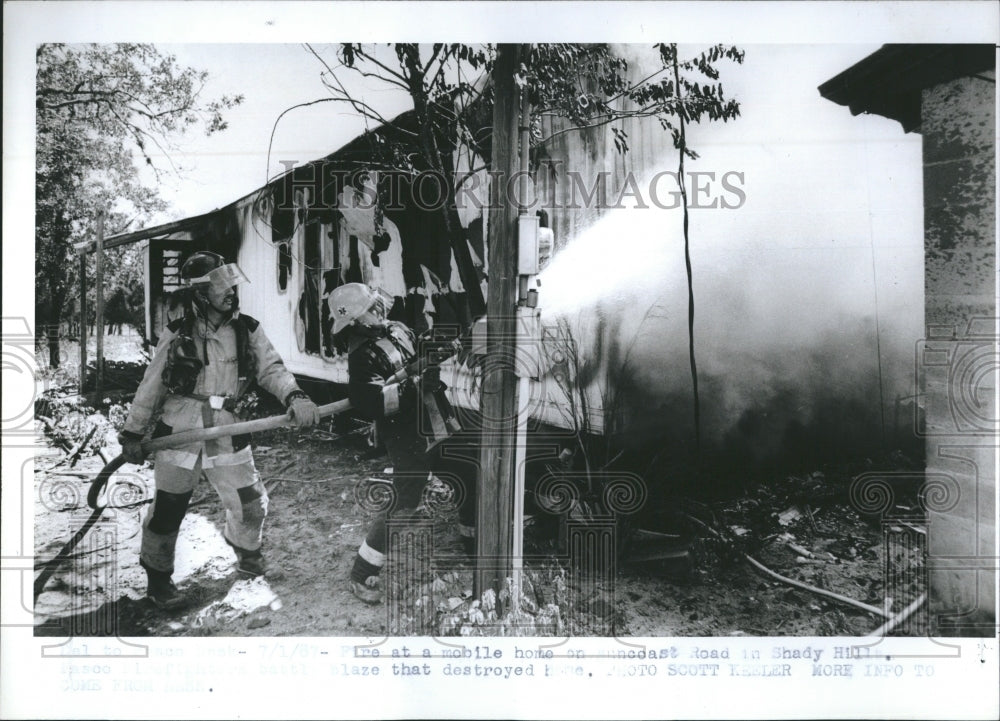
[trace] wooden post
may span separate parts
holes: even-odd
[[[80,313],[80,331],[79,336],[80,354],[79,394],[83,396],[86,375],[87,359],[87,333],[88,329],[87,306],[87,253],[85,247],[80,252],[80,301],[79,305]]]
[[[104,306],[103,252],[104,214],[103,210],[98,212],[95,248],[95,273],[96,277],[95,294],[96,376],[94,395],[94,405],[99,404],[103,398],[104,364],[103,348],[104,332],[104,320],[103,316]]]
[[[508,194],[508,180],[514,177],[519,167],[517,148],[519,112],[514,75],[527,49],[524,45],[500,44],[493,71],[494,91],[493,139],[491,169],[495,171],[490,190],[490,212],[488,232],[490,277],[487,304],[487,351],[481,398],[482,422],[479,491],[477,501],[477,565],[474,581],[474,593],[477,597],[490,587],[500,591],[511,572],[515,435],[517,415],[514,361],[516,326],[515,307],[517,287],[517,208]]]
[[[530,416],[529,407],[530,379],[526,368],[520,368],[521,375],[517,381],[515,403],[517,414],[515,433],[514,480],[512,522],[512,581],[511,596],[512,610],[516,612],[520,609],[523,565],[523,540],[525,480],[527,453],[527,428]],[[531,103],[526,91],[523,87],[520,92],[519,157],[519,169],[518,218],[528,214],[529,192],[532,183],[529,176],[530,162],[530,137]],[[527,297],[529,276],[519,274],[517,285],[517,344],[530,343],[535,339],[527,337],[527,324],[531,310],[524,305]],[[516,239],[518,251],[515,256],[520,254],[521,238]],[[519,347],[517,352],[521,353],[528,349]],[[519,266],[521,258],[515,258]]]

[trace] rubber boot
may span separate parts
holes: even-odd
[[[373,605],[381,603],[382,599],[382,593],[379,584],[379,576],[370,576],[363,582],[352,580],[350,582],[350,586],[353,594],[364,603]]]
[[[358,599],[367,604],[379,604],[382,599],[382,590],[379,583],[382,567],[365,560],[361,555],[361,549],[355,557],[351,571],[349,581],[351,591]],[[379,520],[373,527],[377,536],[379,528],[385,529]],[[366,541],[363,547],[367,545]]]
[[[176,610],[186,605],[186,600],[173,583],[169,573],[154,569],[140,562],[147,574],[147,597],[161,610]]]
[[[264,576],[272,580],[279,580],[282,575],[279,570],[269,568],[262,554],[261,548],[252,551],[230,544],[237,556],[237,574],[244,579],[251,579]]]

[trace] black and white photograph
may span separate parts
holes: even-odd
[[[381,3],[6,3],[5,24],[33,29],[16,42],[5,33],[4,268],[4,692],[12,717],[165,717],[175,700],[188,699],[194,717],[420,717],[995,717],[997,659],[996,22],[992,3],[883,3]],[[43,703],[15,683],[14,648],[59,691]],[[923,699],[957,683],[969,686],[963,699]],[[562,708],[541,705],[548,689],[569,695]],[[309,688],[350,699],[332,708]],[[653,702],[661,694],[685,696],[667,709]]]

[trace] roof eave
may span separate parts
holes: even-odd
[[[990,45],[921,44],[894,44],[885,46],[819,86],[819,92],[826,99],[849,108],[854,115],[865,113],[875,114],[900,122],[905,132],[919,130],[921,93],[923,89],[995,68],[996,64],[996,48]]]

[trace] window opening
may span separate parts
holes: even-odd
[[[307,352],[319,354],[322,350],[323,318],[324,275],[327,270],[321,240],[323,235],[321,223],[316,219],[307,223],[304,230],[304,283],[299,305],[299,314],[305,330],[305,348]]]
[[[322,226],[320,234],[322,242],[322,284],[320,302],[320,308],[323,348],[323,356],[332,357],[338,354],[332,335],[333,321],[330,315],[327,299],[329,295],[340,283],[339,244],[339,235],[336,224]]]
[[[291,245],[289,239],[278,243],[277,265],[278,279],[278,288],[281,293],[286,291],[292,267],[292,262]]]

